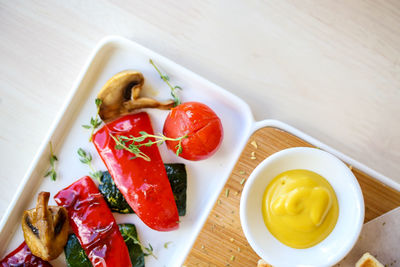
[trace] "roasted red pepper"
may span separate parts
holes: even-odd
[[[52,266],[49,262],[45,261],[40,258],[33,255],[28,247],[24,241],[20,246],[4,258],[4,259],[0,261],[0,266],[2,267],[17,266],[22,266],[31,267],[35,266],[40,267],[50,267]]]
[[[95,267],[100,266],[124,267],[131,266],[131,263],[128,250],[119,230],[116,222],[110,210],[95,184],[90,177],[86,177],[80,179],[61,191],[54,197],[57,204],[66,208],[68,212],[70,225],[73,231],[78,238],[89,259]]]
[[[140,136],[139,132],[144,131],[150,134],[154,134],[149,117],[147,113],[141,112],[141,113],[126,115],[108,124],[96,132],[93,139],[93,143],[110,173],[116,185],[134,211],[145,224],[151,228],[160,231],[169,231],[178,228],[178,223],[179,219],[178,212],[170,184],[157,146],[155,145],[149,147],[143,146],[139,149],[151,159],[147,161],[142,158],[131,158],[135,155],[128,151],[115,148],[116,144],[114,140],[110,135],[117,137],[121,135],[128,136]],[[151,137],[150,140],[155,141]],[[147,138],[144,142],[148,142]]]

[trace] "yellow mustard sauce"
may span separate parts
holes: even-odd
[[[264,193],[262,207],[262,211],[265,224],[269,230],[279,241],[288,246],[294,248],[307,248],[316,245],[328,236],[335,226],[338,218],[339,209],[337,199],[334,191],[330,184],[320,175],[312,171],[299,169],[284,172],[273,179],[267,187]]]

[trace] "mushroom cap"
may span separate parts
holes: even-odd
[[[126,70],[116,74],[106,82],[96,97],[102,101],[99,110],[99,114],[101,119],[106,122],[110,121],[118,117],[129,113],[136,109],[145,108],[150,108],[169,109],[173,107],[173,101],[171,100],[164,102],[160,102],[151,98],[143,97],[139,98],[144,82],[144,78],[142,73],[132,70]]]
[[[53,206],[47,206],[50,194],[47,192],[40,192],[38,198],[36,208],[24,211],[22,219],[22,225],[25,241],[32,253],[34,255],[44,260],[49,261],[55,259],[62,253],[63,249],[66,244],[68,237],[69,226],[67,210],[63,207]]]

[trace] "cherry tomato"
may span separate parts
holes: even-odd
[[[218,149],[221,144],[223,137],[223,128],[220,120],[213,110],[206,105],[198,102],[185,102],[172,109],[165,121],[163,131],[164,135],[171,138],[178,138],[187,135],[187,137],[181,140],[182,150],[179,156],[186,159],[195,161],[205,159],[213,155]],[[168,148],[176,153],[177,149],[178,141],[167,141],[166,144]]]

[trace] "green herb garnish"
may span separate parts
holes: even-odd
[[[161,79],[170,87],[171,91],[171,96],[173,97],[174,101],[174,107],[175,107],[181,104],[181,102],[177,94],[177,90],[181,90],[183,89],[179,86],[175,86],[171,85],[169,76],[166,74],[161,72],[161,71],[153,61],[152,59],[149,59],[149,63],[154,67],[160,76]]]
[[[50,176],[51,180],[55,181],[57,176],[57,174],[55,170],[55,161],[58,161],[58,158],[53,153],[52,144],[50,140],[49,144],[50,148],[50,155],[49,159],[51,167],[44,176],[45,177],[46,177]]]
[[[102,105],[102,100],[97,98],[96,97],[95,102],[97,108],[97,112],[95,118],[91,117],[90,121],[90,125],[82,125],[83,128],[87,129],[91,129],[91,133],[90,136],[89,141],[92,141],[93,136],[95,129],[96,129],[102,124],[102,120],[99,118],[99,114],[101,103]]]
[[[155,135],[149,134],[144,131],[139,132],[140,136],[136,137],[132,136],[133,135],[128,136],[120,135],[116,137],[110,133],[110,135],[116,143],[115,149],[120,150],[125,150],[130,152],[135,155],[130,159],[138,158],[142,158],[147,161],[151,160],[149,156],[148,156],[139,149],[143,146],[149,147],[155,144],[158,146],[167,141],[178,141],[178,145],[176,147],[176,155],[182,154],[182,140],[188,137],[187,135],[176,138],[170,138],[163,135]],[[144,143],[139,143],[144,141],[149,138],[153,138],[157,140],[153,141],[149,140]]]
[[[132,240],[135,244],[139,245],[142,250],[144,254],[144,256],[152,256],[156,259],[159,259],[154,255],[153,250],[153,248],[149,242],[148,247],[146,247],[140,242],[138,238],[127,231],[126,232],[125,228],[120,228],[120,231],[124,238],[124,241],[127,242],[128,240]]]
[[[87,152],[81,148],[80,147],[77,151],[77,152],[80,157],[81,164],[82,163],[88,165],[91,171],[89,174],[90,174],[90,176],[97,180],[101,183],[101,179],[102,173],[101,171],[96,171],[92,164],[92,158],[91,154]]]
[[[168,246],[173,242],[171,241],[164,243],[164,248],[167,249],[168,249]]]

